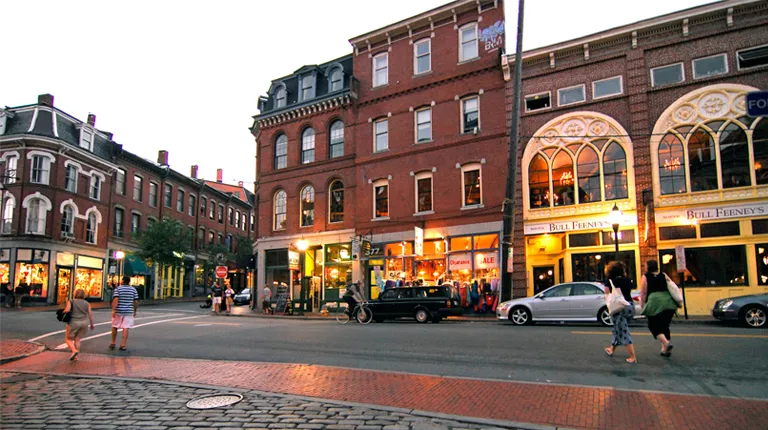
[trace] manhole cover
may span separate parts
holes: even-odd
[[[241,394],[232,394],[212,395],[199,398],[187,402],[186,406],[191,409],[211,409],[219,407],[228,406],[239,402],[244,398]]]

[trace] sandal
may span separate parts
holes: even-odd
[[[110,350],[114,350],[116,346],[114,343],[111,343],[108,348]]]
[[[637,360],[635,359],[628,358],[627,357],[626,362],[632,364],[637,364]]]
[[[121,351],[127,351],[127,350],[126,346],[120,346],[119,349]]]
[[[605,348],[604,350],[608,356],[613,356],[613,352],[611,352],[611,348]]]
[[[77,361],[78,355],[79,355],[79,351],[77,351],[73,353],[70,358],[70,361]]]

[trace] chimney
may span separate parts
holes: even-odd
[[[238,181],[238,187],[242,187],[241,188],[244,186],[244,182],[242,181]]]
[[[158,155],[157,163],[163,166],[168,166],[168,151],[164,150],[159,150]]]
[[[193,179],[197,179],[198,177],[198,165],[192,165],[191,168],[191,172],[190,177]]]
[[[43,94],[38,96],[38,104],[47,106],[52,107],[54,106],[54,96],[50,94]]]
[[[219,183],[222,183],[223,181],[223,169],[217,169],[217,177],[216,181]]]
[[[89,113],[87,118],[87,122],[90,126],[95,127],[96,116],[95,114]]]

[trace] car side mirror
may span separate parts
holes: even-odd
[[[545,296],[544,298],[543,294],[539,293],[541,294],[539,294],[533,297],[543,300],[544,300]]]

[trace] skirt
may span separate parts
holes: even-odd
[[[629,322],[634,318],[634,307],[631,305],[612,315],[613,324],[612,333],[612,346],[623,346],[633,344],[629,329]]]

